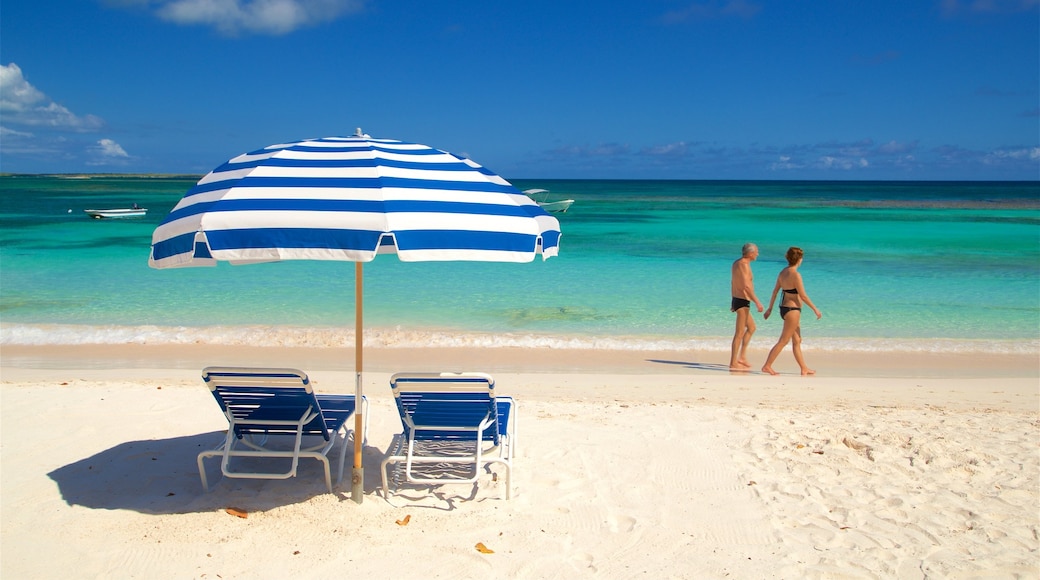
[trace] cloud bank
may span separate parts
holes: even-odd
[[[226,35],[232,36],[242,34],[285,35],[302,28],[332,21],[344,15],[359,12],[365,7],[365,0],[107,0],[110,5],[129,7],[143,7],[154,13],[160,19],[180,25],[202,26],[211,27]]]
[[[615,177],[699,179],[824,179],[857,180],[880,179],[1003,179],[1007,178],[1026,179],[1040,171],[1040,147],[1024,145],[985,150],[972,150],[950,145],[924,147],[919,140],[904,141],[894,140],[879,141],[865,138],[848,142],[833,141],[803,144],[738,146],[700,141],[683,141],[638,146],[615,142],[592,145],[565,145],[535,153],[520,170],[553,168],[557,173],[579,178],[608,178]]]
[[[95,133],[106,127],[103,119],[94,115],[77,115],[48,96],[29,82],[17,64],[0,65],[0,145],[0,154],[29,158],[74,160],[85,156],[89,165],[106,165],[125,162],[131,158],[121,145],[111,139],[103,139],[87,144],[82,143],[83,134]]]
[[[31,127],[41,127],[84,132],[97,130],[104,126],[103,120],[93,115],[78,116],[45,95],[26,80],[20,67],[14,63],[7,65],[0,65],[0,112],[4,125],[10,124]]]

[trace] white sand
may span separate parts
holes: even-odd
[[[860,357],[843,363],[818,357],[820,377],[734,375],[720,371],[708,356],[673,353],[570,353],[503,352],[375,353],[365,383],[371,406],[364,504],[351,502],[348,482],[327,494],[316,462],[303,463],[299,478],[285,481],[223,480],[204,494],[194,463],[198,451],[217,444],[227,424],[199,379],[198,358],[235,365],[261,358],[268,364],[303,367],[321,392],[350,392],[354,374],[326,361],[207,350],[158,361],[134,352],[140,369],[111,368],[128,354],[113,348],[84,364],[75,350],[44,349],[35,353],[49,364],[27,365],[32,353],[5,347],[0,377],[0,576],[7,578],[532,578],[1037,578],[1040,574],[1040,387],[1034,357],[991,361],[947,357],[915,368],[912,360]],[[501,391],[517,399],[520,416],[513,500],[503,500],[503,478],[484,477],[476,486],[403,487],[387,501],[379,493],[378,461],[400,427],[386,386],[390,370],[460,369],[459,360],[481,360],[468,368],[493,372]],[[546,362],[521,374],[512,366],[530,357]],[[246,520],[224,512],[227,506],[248,511]],[[794,364],[782,358],[778,369],[790,373]],[[479,541],[495,553],[483,554],[474,547]]]

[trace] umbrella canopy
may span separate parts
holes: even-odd
[[[396,253],[402,261],[468,261],[531,262],[540,253],[544,259],[558,254],[560,223],[504,179],[469,159],[419,144],[370,137],[359,132],[356,136],[315,139],[274,145],[235,157],[202,178],[180,201],[154,232],[149,264],[156,269],[213,265],[219,260],[239,264],[285,260],[335,260],[356,262],[356,398],[362,397],[362,263],[373,260],[378,253]],[[364,418],[360,412],[356,413],[353,497],[360,504],[363,493],[363,470],[360,439]]]
[[[560,233],[559,222],[508,182],[473,161],[423,145],[363,137],[312,139],[272,146],[236,157],[205,176],[191,189],[154,231],[150,264],[157,268],[211,265],[217,260],[241,263],[297,259],[371,261],[378,252],[396,252],[402,261],[457,260],[527,262],[540,252],[544,259],[557,254]]]

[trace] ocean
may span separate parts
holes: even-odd
[[[753,265],[757,295],[767,303],[788,246],[803,247],[806,256],[801,270],[808,293],[824,318],[802,317],[805,350],[891,352],[1040,353],[1040,182],[883,182],[514,180],[516,187],[550,189],[552,199],[575,199],[572,209],[558,216],[563,234],[559,257],[527,264],[404,263],[385,255],[364,266],[366,346],[534,346],[563,348],[692,349],[728,352],[733,329],[729,287],[730,265],[745,242],[756,242],[762,254]],[[147,266],[152,231],[199,176],[40,176],[0,175],[0,344],[238,344],[324,348],[353,345],[354,264],[334,262],[293,262],[155,271]],[[144,219],[91,220],[83,209],[130,206],[133,202],[149,209]],[[778,315],[765,322],[756,311],[759,330],[754,341],[763,348],[774,342],[782,327]]]

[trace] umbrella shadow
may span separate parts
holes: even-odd
[[[711,371],[731,373],[729,366],[725,364],[708,363],[684,361],[678,361],[654,359],[647,359],[647,362],[680,366],[690,369]],[[733,371],[736,372],[751,372],[749,371]]]
[[[207,459],[206,464],[210,485],[209,493],[203,490],[197,469],[197,456],[201,451],[213,449],[222,443],[225,431],[169,438],[125,442],[51,471],[48,475],[57,485],[64,501],[71,506],[76,505],[96,509],[123,509],[151,515],[201,513],[233,506],[250,511],[262,511],[306,501],[328,493],[320,463],[314,460],[301,460],[296,477],[285,480],[236,479],[220,478],[219,458]],[[349,454],[343,482],[336,486],[335,481],[338,465],[338,448],[330,453],[334,494],[342,501],[350,501],[350,477]],[[365,465],[377,464],[384,452],[365,446]],[[365,473],[365,489],[373,492],[378,488],[379,476]]]

